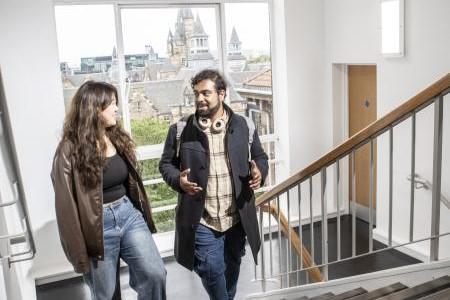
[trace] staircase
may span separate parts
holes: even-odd
[[[420,283],[412,281],[392,281],[381,286],[355,286],[338,293],[334,290],[322,291],[320,284],[329,280],[329,267],[337,268],[341,262],[350,263],[367,259],[375,254],[388,252],[399,249],[412,253],[417,243],[429,242],[428,254],[422,255],[427,263],[421,264],[424,269],[434,262],[439,262],[442,255],[440,240],[450,234],[450,228],[442,227],[440,220],[448,218],[449,209],[441,187],[443,160],[444,123],[444,107],[450,105],[450,73],[383,117],[377,120],[308,166],[277,185],[256,199],[262,244],[258,264],[255,268],[255,280],[263,282],[271,281],[280,282],[279,291],[265,291],[256,298],[261,299],[271,295],[270,299],[288,299],[281,296],[305,281],[292,282],[292,277],[305,277],[312,287],[318,284],[316,293],[298,294],[294,299],[419,299],[448,299],[449,277],[445,276],[437,279],[430,275]],[[394,196],[394,130],[405,125],[410,126],[411,146],[410,154],[411,158],[410,173],[405,179],[410,188],[410,193],[407,197],[409,207],[402,214],[409,215],[409,231],[404,238],[395,237],[395,227],[393,207]],[[432,151],[432,163],[427,167],[432,170],[432,177],[427,189],[431,192],[431,214],[425,218],[415,207],[415,190],[421,187],[416,169],[416,136],[425,130],[433,136]],[[367,226],[368,238],[365,252],[359,251],[357,244],[357,214],[356,183],[360,176],[366,176],[370,186],[367,197],[369,201]],[[387,199],[383,199],[384,211],[375,206],[374,194],[378,196],[374,158],[386,149],[387,174],[388,194]],[[363,147],[370,153],[368,174],[356,174],[356,157]],[[341,223],[342,216],[351,218],[351,230],[345,238],[349,237],[352,242],[343,249]],[[378,219],[383,219],[387,231],[382,241],[386,247],[379,248],[375,239]],[[421,118],[427,108],[434,111],[432,128],[426,128],[415,120]],[[415,217],[420,219],[422,227],[425,220],[430,231],[424,236],[422,230],[419,236]],[[337,228],[331,237],[328,228],[328,223],[331,218],[336,218]],[[305,227],[315,227],[319,222],[321,231],[309,230],[308,236],[304,236]],[[386,146],[380,147],[383,142]],[[417,124],[423,127],[417,128]]]
[[[358,288],[342,293],[335,295],[330,292],[313,297],[299,297],[294,300],[342,300],[346,299],[351,300],[370,300],[374,299],[383,300],[395,300],[418,299],[431,299],[435,300],[442,299],[450,299],[450,276],[444,276],[415,286],[409,287],[399,282],[377,289],[370,291],[368,291],[362,288]]]

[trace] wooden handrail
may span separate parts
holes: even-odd
[[[450,88],[450,73],[449,73],[415,96],[392,111],[383,117],[375,121],[335,148],[308,166],[277,185],[256,199],[256,205],[258,206],[266,202],[283,193],[288,189],[303,181],[307,178],[317,173],[323,168],[349,153],[353,149],[368,139],[381,133],[427,103],[432,99],[446,90]]]
[[[323,282],[323,277],[318,267],[314,267],[315,263],[309,252],[305,246],[300,242],[300,239],[295,230],[289,230],[289,224],[287,219],[281,211],[279,212],[277,207],[273,204],[265,204],[260,207],[263,211],[268,213],[272,215],[276,219],[280,218],[279,224],[280,222],[282,232],[288,237],[290,236],[291,243],[298,255],[302,258],[304,268],[311,268],[307,270],[307,271],[311,280],[314,282]],[[313,226],[311,224],[311,230],[313,230]]]

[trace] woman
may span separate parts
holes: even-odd
[[[57,221],[62,245],[67,257],[77,272],[82,274],[91,291],[92,298],[105,300],[120,298],[119,270],[119,257],[128,264],[130,276],[130,285],[138,294],[138,299],[165,299],[165,283],[166,273],[163,262],[152,238],[151,232],[156,232],[148,201],[142,181],[136,169],[136,160],[134,144],[127,133],[117,123],[118,108],[117,104],[118,94],[114,86],[107,83],[88,81],[81,85],[73,98],[70,109],[65,120],[62,139],[56,151],[51,174],[55,195]]]

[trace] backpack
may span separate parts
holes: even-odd
[[[186,125],[189,117],[182,117],[176,124],[177,128],[176,139],[176,156],[179,157],[180,145],[181,136]],[[250,163],[252,159],[251,156],[251,146],[253,142],[253,138],[255,129],[255,125],[252,120],[248,117],[245,116],[241,116],[245,119],[249,131],[248,152],[249,158],[248,156],[248,160]]]

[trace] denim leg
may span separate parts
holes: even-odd
[[[120,245],[120,231],[117,229],[116,218],[112,209],[108,208],[103,211],[104,225],[104,261],[97,261],[91,260],[91,268],[90,272],[83,275],[85,281],[90,288],[91,294],[93,300],[109,300],[113,299],[115,292],[119,290],[117,284],[118,268]]]
[[[123,232],[120,251],[122,259],[128,264],[130,276],[130,286],[138,293],[138,300],[150,299],[155,300],[166,300],[166,271],[164,264],[150,232],[140,212],[138,211],[129,203],[129,209],[132,211],[128,217],[127,224]]]
[[[233,300],[236,293],[236,288],[240,271],[241,258],[245,253],[245,242],[246,240],[245,233],[240,222],[231,228],[225,233],[225,248],[224,253],[226,269],[225,274],[227,287],[228,299]]]
[[[199,275],[206,290],[211,300],[227,300],[228,298],[226,287],[224,254],[224,234],[216,232],[203,225],[199,224],[196,230],[195,243],[195,253],[194,270]]]

